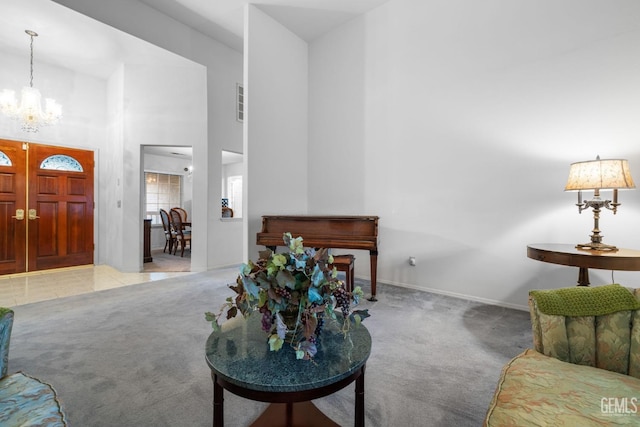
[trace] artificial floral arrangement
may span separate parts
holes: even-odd
[[[343,282],[337,279],[337,270],[330,266],[333,262],[333,256],[325,249],[304,248],[302,237],[292,238],[291,233],[284,233],[283,240],[289,250],[288,254],[276,253],[268,249],[259,253],[259,260],[243,264],[235,285],[228,286],[238,294],[234,298],[229,296],[217,315],[210,312],[205,313],[205,319],[211,322],[214,330],[218,330],[226,310],[226,319],[230,319],[241,313],[245,318],[257,311],[262,315],[262,328],[268,335],[268,341],[271,351],[279,351],[287,339],[295,350],[297,358],[308,360],[313,358],[317,352],[317,339],[321,332],[326,319],[342,322],[342,331],[346,333],[352,325],[356,326],[369,315],[367,310],[351,310],[352,301],[356,306],[364,293],[358,285],[350,292],[346,290]],[[342,314],[341,318],[334,312],[338,306]]]

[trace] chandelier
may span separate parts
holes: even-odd
[[[7,89],[0,92],[0,112],[16,120],[20,121],[22,130],[29,132],[37,132],[40,126],[57,124],[62,115],[62,106],[54,100],[50,98],[45,98],[45,111],[42,110],[41,101],[41,95],[39,90],[33,87],[33,39],[39,35],[31,30],[25,30],[25,33],[29,35],[31,40],[30,45],[30,83],[29,87],[23,87],[21,101],[19,105],[15,96],[15,91]]]

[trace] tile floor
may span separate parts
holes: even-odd
[[[46,300],[65,297],[73,295],[103,290],[191,274],[190,272],[160,272],[122,273],[108,265],[98,265],[94,266],[85,266],[0,276],[0,307],[11,307]]]

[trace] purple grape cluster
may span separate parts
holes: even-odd
[[[321,333],[324,326],[324,321],[325,323],[324,316],[320,314],[318,314],[317,319],[317,324],[314,332],[315,336],[319,336]]]
[[[260,312],[262,313],[261,323],[262,321],[262,329],[265,331],[270,331],[271,328],[273,324],[273,315],[270,310],[264,306],[260,308]]]
[[[349,294],[344,287],[340,286],[333,291],[333,296],[335,297],[337,304],[341,309],[342,313],[345,318],[348,316],[350,308],[350,299]]]
[[[284,288],[277,287],[273,289],[275,293],[283,298],[289,299],[291,296],[291,294],[288,289]]]
[[[316,327],[314,331],[314,335],[317,336],[322,332],[322,329],[324,325],[324,312],[322,311],[318,311],[320,312],[316,312],[315,316],[317,320]],[[309,305],[311,306],[310,307],[311,311],[315,312],[318,307],[320,307],[320,303],[314,302]]]

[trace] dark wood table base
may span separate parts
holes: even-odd
[[[305,402],[287,403],[271,403],[265,410],[249,427],[275,427],[280,426],[303,427],[339,427],[341,426],[333,421],[323,413],[310,401]]]
[[[320,411],[310,400],[323,397],[341,389],[355,380],[355,414],[354,427],[365,427],[364,380],[365,364],[359,370],[352,375],[336,383],[316,389],[299,392],[279,393],[263,392],[245,389],[229,383],[212,373],[212,377],[214,388],[213,411],[213,427],[224,427],[224,417],[223,396],[225,388],[236,395],[258,401],[272,402],[251,425],[251,427],[341,427]]]

